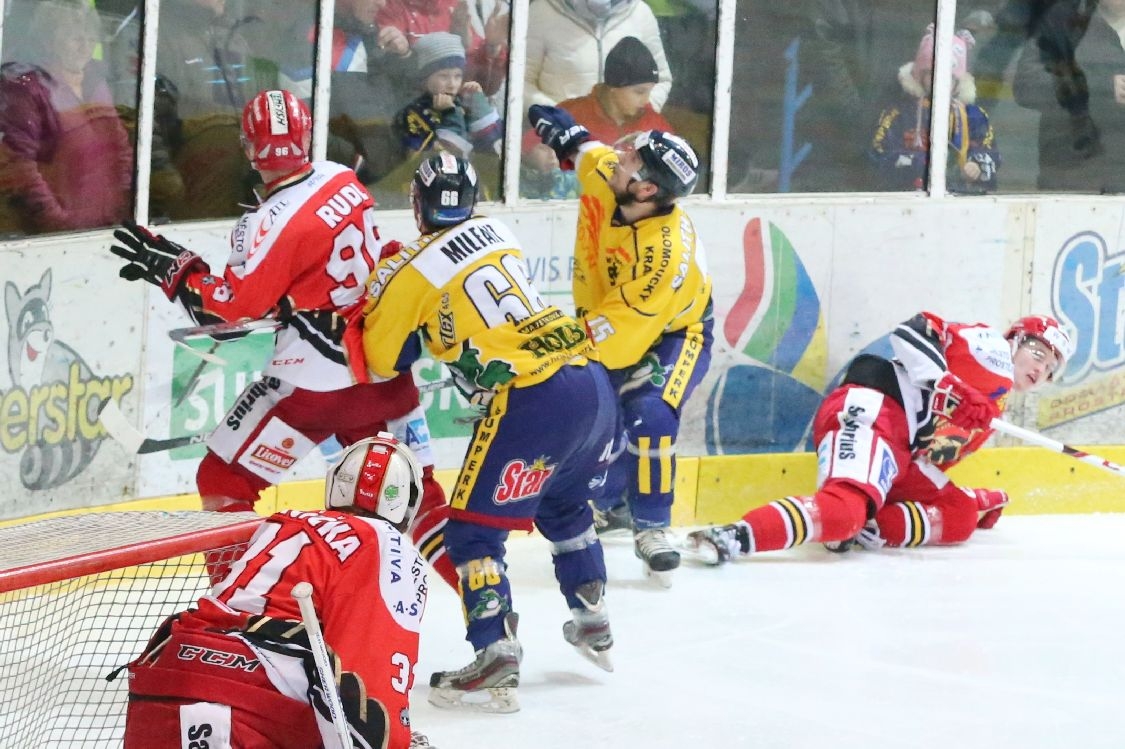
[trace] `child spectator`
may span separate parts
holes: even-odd
[[[410,153],[419,153],[439,147],[467,159],[475,148],[498,155],[503,135],[503,123],[495,108],[490,104],[479,83],[463,80],[466,57],[460,36],[446,32],[435,32],[421,36],[414,45],[413,52],[423,93],[395,115],[394,127],[403,148]]]
[[[880,189],[895,190],[925,190],[928,184],[929,134],[933,71],[934,25],[930,24],[920,44],[914,61],[904,64],[897,73],[903,96],[882,110],[870,152],[879,173]],[[975,104],[976,92],[973,76],[968,72],[968,52],[975,42],[970,32],[962,30],[955,34],[952,47],[953,59],[952,71],[954,83],[950,108],[948,188],[951,192],[982,193],[996,190],[996,174],[1001,162],[987,112]]]
[[[675,130],[663,116],[654,110],[651,103],[652,92],[659,80],[659,70],[654,57],[646,45],[635,37],[628,36],[622,38],[609,52],[605,61],[604,83],[596,83],[588,94],[561,102],[559,106],[572,114],[576,121],[588,129],[594,139],[610,144],[633,132],[652,130],[671,131]],[[524,197],[555,198],[576,198],[575,178],[572,172],[560,172],[558,161],[551,149],[543,144],[533,130],[526,130],[523,143],[522,193]]]

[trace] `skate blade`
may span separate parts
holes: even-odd
[[[697,545],[689,543],[685,544],[685,549],[694,556],[696,560],[708,566],[719,566],[724,562],[715,546],[709,543],[701,542]]]
[[[606,672],[613,672],[614,670],[612,662],[609,656],[609,650],[597,651],[587,645],[574,645],[576,651],[585,658]]]
[[[646,564],[642,560],[642,565],[645,576],[657,582],[661,587],[666,589],[671,587],[673,582],[672,575],[675,570],[657,571],[653,570]]]
[[[437,687],[431,687],[428,698],[429,703],[439,708],[463,710],[476,712],[505,714],[520,711],[516,687],[494,687],[468,692],[460,690]]]

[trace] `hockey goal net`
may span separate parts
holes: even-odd
[[[105,677],[137,656],[165,617],[189,606],[209,588],[209,570],[220,573],[242,550],[262,519],[252,513],[164,512],[117,512],[67,516],[0,528],[0,747],[120,747],[123,739],[128,682],[126,671],[110,682]]]

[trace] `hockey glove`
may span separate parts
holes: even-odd
[[[976,164],[980,170],[979,182],[991,182],[996,176],[997,165],[992,157],[987,152],[979,152],[970,154],[969,160]]]
[[[932,405],[934,412],[944,414],[952,424],[966,430],[990,429],[992,419],[1000,416],[999,408],[991,400],[950,372],[948,372],[935,383]]]
[[[972,489],[971,492],[977,500],[978,510],[983,513],[978,520],[977,527],[981,529],[991,529],[998,521],[1004,509],[1010,502],[1009,496],[1002,490]]]
[[[152,232],[127,219],[123,224],[124,229],[114,230],[114,237],[125,246],[111,245],[110,251],[127,261],[127,265],[120,270],[119,275],[127,281],[142,280],[160,287],[169,300],[174,300],[177,292],[189,272],[196,270],[207,272],[209,267],[199,256],[174,242]]]
[[[589,131],[583,126],[577,123],[572,115],[564,109],[552,106],[532,105],[528,114],[530,123],[543,143],[554,150],[561,164],[569,162],[574,153],[580,145],[591,138]]]

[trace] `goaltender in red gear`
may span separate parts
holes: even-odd
[[[348,319],[362,307],[365,282],[386,246],[375,223],[375,201],[350,169],[332,162],[310,162],[312,119],[304,103],[287,90],[261,91],[245,107],[242,117],[243,152],[265,182],[261,204],[240,217],[231,234],[231,252],[221,275],[215,275],[197,254],[130,221],[113,234],[120,243],[110,249],[129,263],[119,273],[126,280],[143,280],[160,287],[169,299],[182,305],[198,325],[270,317],[281,321],[273,353],[260,378],[245,389],[210,436],[196,479],[204,510],[250,511],[264,489],[279,482],[291,466],[332,435],[345,445],[387,429],[408,444],[426,468],[424,504],[411,536],[438,573],[456,589],[458,575],[445,557],[442,535],[448,511],[443,491],[432,476],[433,458],[419,393],[410,372],[383,382],[370,382],[359,337],[346,334]]]
[[[1028,392],[1051,380],[1071,354],[1070,339],[1053,318],[1038,315],[1020,319],[1005,334],[985,324],[948,322],[925,311],[898,326],[890,337],[895,359],[861,354],[850,364],[839,387],[827,395],[814,417],[813,436],[818,458],[818,491],[812,496],[787,496],[747,512],[737,523],[691,532],[687,540],[705,562],[717,564],[752,553],[777,550],[818,541],[838,552],[857,542],[866,547],[961,543],[978,527],[991,528],[1009,499],[1005,491],[958,488],[944,472],[981,446],[992,433],[991,420],[1000,416],[1010,391]]]
[[[421,504],[421,467],[412,452],[387,432],[348,447],[328,476],[324,512],[289,510],[266,518],[227,574],[194,607],[166,619],[140,656],[129,664],[129,694],[124,749],[179,749],[183,747],[232,747],[236,749],[273,749],[338,748],[340,743],[323,696],[327,688],[337,690],[352,739],[348,747],[400,749],[431,746],[423,735],[410,731],[409,697],[428,589],[424,563],[403,535]],[[292,588],[300,582],[312,583],[314,608],[329,651],[336,683],[322,685]]]

